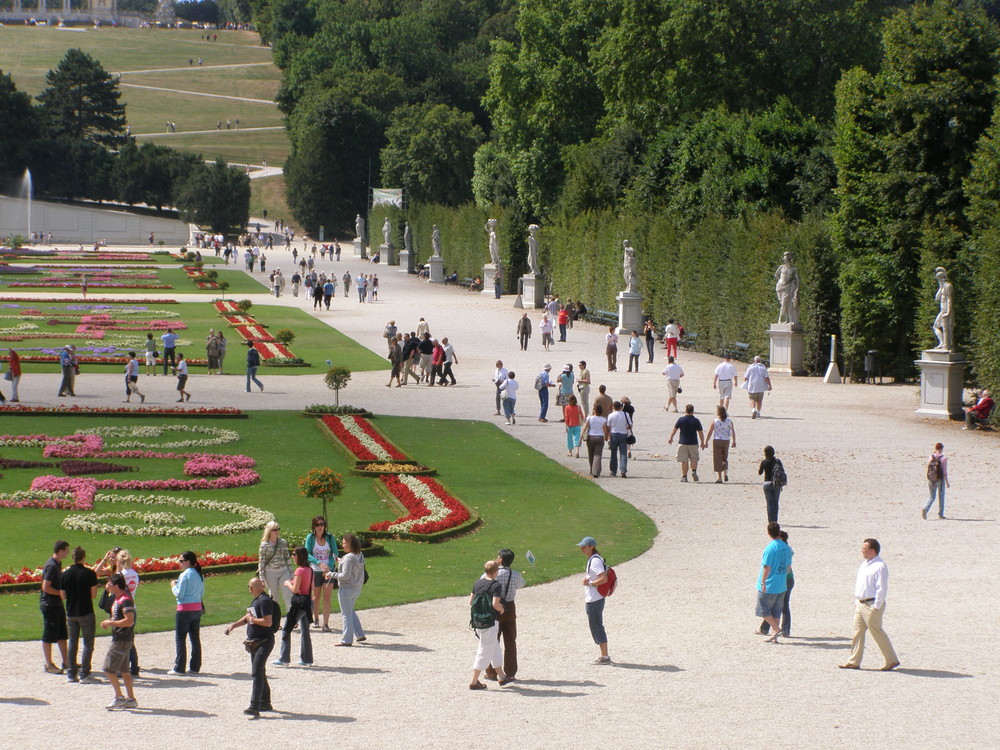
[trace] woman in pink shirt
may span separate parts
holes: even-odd
[[[292,593],[291,604],[287,614],[282,634],[279,658],[272,663],[279,666],[288,666],[290,661],[290,635],[296,624],[300,625],[301,638],[300,647],[300,666],[312,666],[313,658],[310,633],[310,625],[312,618],[312,607],[311,596],[313,580],[313,572],[309,564],[308,553],[304,546],[295,547],[293,554],[296,566],[292,579],[283,583]]]

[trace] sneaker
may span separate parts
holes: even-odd
[[[145,401],[145,396],[144,394],[140,394],[140,403],[144,403]]]
[[[67,677],[67,681],[71,683],[76,683],[80,681],[77,675],[75,674],[69,674]]]
[[[107,710],[118,710],[123,708],[126,700],[124,697],[116,697],[111,703],[106,706]]]
[[[688,478],[687,475],[683,475],[680,481],[683,482],[688,482]]]
[[[927,509],[922,509],[921,511],[922,519],[925,520],[927,519]]]
[[[610,665],[612,662],[609,656],[601,656],[594,660],[592,664],[599,665]]]
[[[280,666],[285,667],[289,666],[290,662],[283,661],[279,659],[275,660],[271,663],[275,666]]]
[[[260,714],[257,708],[251,707],[247,707],[249,708],[244,709],[243,714],[254,717],[259,717]]]
[[[516,425],[516,417],[512,417],[511,422]]]
[[[267,705],[263,705],[259,708],[260,712],[274,712],[275,710],[271,704],[265,704]]]
[[[511,423],[509,420],[505,422],[505,425],[511,425]]]
[[[310,663],[300,660],[299,665],[301,667],[311,667],[313,663]]]
[[[756,419],[757,417],[757,412],[758,411],[754,410],[751,415],[751,419]]]
[[[700,480],[696,471],[692,470],[691,474],[694,482],[698,482]]]
[[[91,675],[87,675],[81,677],[79,681],[82,684],[100,684],[101,682],[99,679]]]
[[[64,670],[58,667],[53,664],[49,664],[44,667],[44,672],[51,674],[64,674]]]
[[[167,672],[167,675],[172,676],[185,676],[185,672],[180,672],[174,669],[172,669]]]
[[[126,698],[123,702],[121,708],[124,709],[134,709],[138,708],[138,703],[136,699],[130,699]]]

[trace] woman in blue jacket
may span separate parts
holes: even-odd
[[[314,625],[318,625],[322,602],[323,632],[330,632],[329,623],[331,607],[331,597],[335,579],[329,575],[337,568],[338,552],[335,538],[326,532],[328,527],[325,519],[321,516],[316,516],[312,521],[312,531],[307,535],[305,544],[311,569],[313,570],[312,609]]]
[[[167,673],[171,675],[184,675],[186,671],[187,653],[187,638],[190,637],[191,645],[190,671],[197,674],[201,669],[200,619],[203,613],[204,577],[194,552],[186,551],[180,557],[181,576],[172,583],[172,590],[177,602],[175,625],[175,636],[176,656],[174,668]]]

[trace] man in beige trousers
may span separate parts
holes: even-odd
[[[843,669],[860,669],[864,648],[866,631],[870,631],[885,660],[885,664],[880,671],[890,671],[898,667],[900,663],[889,639],[882,627],[882,621],[887,595],[888,573],[887,567],[879,555],[880,545],[876,539],[868,538],[863,541],[861,551],[864,560],[858,571],[855,590],[856,606],[853,626],[852,651],[848,662],[839,667]]]

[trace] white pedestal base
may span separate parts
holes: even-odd
[[[430,267],[429,276],[429,283],[444,283],[445,279],[444,268],[444,259],[440,256],[433,256],[429,259],[428,263]]]
[[[486,264],[483,268],[482,276],[483,288],[482,294],[486,294],[491,296],[495,296],[494,281],[494,277],[499,271],[500,277],[500,286],[502,291],[503,283],[503,273],[502,268],[498,269],[498,267],[492,264]]]
[[[353,241],[354,251],[354,257],[363,259],[367,257],[364,241],[360,239],[356,239]]]
[[[545,284],[544,279],[533,274],[526,274],[521,277],[522,283],[522,306],[528,308],[540,309],[545,305]]]
[[[414,273],[414,262],[415,264],[414,253],[404,250],[399,253],[399,264],[400,266],[399,271],[407,273]]]
[[[617,296],[619,308],[619,324],[617,330],[618,335],[630,335],[633,329],[641,334],[644,328],[644,323],[642,317],[642,306],[643,298],[640,293],[622,291]]]
[[[379,249],[380,263],[382,265],[393,266],[398,264],[398,263],[394,246],[390,245],[382,244]]]
[[[960,420],[964,419],[964,411],[962,405],[964,374],[965,370],[970,364],[961,353],[933,350],[923,350],[921,359],[914,362],[921,371],[920,408],[915,412],[916,416]]]
[[[768,331],[770,339],[770,363],[768,369],[771,374],[804,375],[806,370],[803,365],[804,337],[800,324],[774,323]]]

